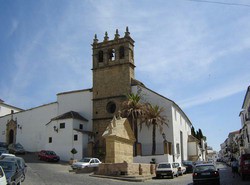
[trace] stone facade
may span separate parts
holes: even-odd
[[[6,126],[6,143],[9,144],[16,143],[17,126],[17,122],[13,120],[13,118],[9,121],[8,122]]]
[[[122,102],[126,100],[126,95],[131,92],[131,81],[134,77],[134,55],[133,57],[134,49],[134,43],[127,28],[124,38],[120,38],[120,36],[117,29],[114,40],[109,40],[108,34],[106,32],[103,42],[99,42],[96,35],[92,45],[93,47],[93,102],[93,130],[95,134],[95,153],[100,150],[105,150],[105,143],[102,137],[102,135],[109,123],[112,119],[117,113],[120,109]]]
[[[118,163],[112,164],[104,163],[100,164],[97,172],[95,172],[95,174],[100,175],[121,176],[119,175],[133,176],[137,176],[144,175],[142,176],[154,175],[155,173],[155,164],[144,164],[134,163],[130,164],[125,162],[123,163]]]
[[[133,145],[135,141],[135,138],[132,130],[128,121],[128,120],[129,119],[117,117],[119,118],[114,117],[112,121],[110,123],[103,135],[106,141],[106,157],[105,162],[108,163],[121,163],[125,161],[127,163],[133,163]]]

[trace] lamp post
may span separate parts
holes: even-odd
[[[54,128],[54,131],[58,133],[58,128],[56,126],[52,127]]]
[[[166,136],[164,132],[163,131],[162,136],[165,143],[166,140]]]

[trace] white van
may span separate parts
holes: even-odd
[[[0,167],[0,185],[6,185],[7,183],[6,177],[4,172],[1,166]]]

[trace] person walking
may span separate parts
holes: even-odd
[[[233,176],[234,179],[236,173],[238,173],[238,161],[234,158],[233,157],[231,164]]]

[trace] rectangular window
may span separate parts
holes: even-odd
[[[49,143],[52,143],[52,137],[49,137]]]
[[[78,139],[78,135],[74,135],[74,141],[77,141]]]
[[[80,128],[82,131],[83,127],[83,124],[80,124],[79,126],[79,130]]]
[[[176,145],[176,150],[177,154],[180,154],[180,147],[178,142]]]
[[[60,129],[66,128],[65,127],[65,123],[60,123]]]

